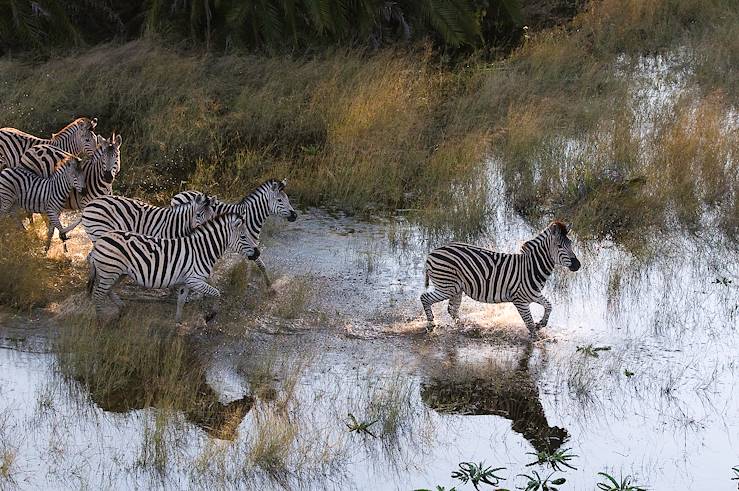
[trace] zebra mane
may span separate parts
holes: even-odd
[[[273,184],[281,184],[281,181],[274,179],[268,179],[247,195],[237,204],[240,205],[244,205],[256,199],[263,194],[268,191]]]
[[[223,214],[214,216],[214,217],[206,221],[201,225],[193,230],[190,236],[202,235],[207,232],[220,227],[224,223],[231,220],[244,220],[241,216],[235,213],[225,213]],[[179,206],[189,206],[189,204],[185,205],[176,205]]]
[[[93,120],[85,117],[81,117],[76,119],[68,124],[57,132],[52,134],[52,138],[53,138],[66,132],[70,132],[75,130],[81,126],[86,125],[92,129],[94,127]]]

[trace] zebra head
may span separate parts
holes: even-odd
[[[572,243],[568,236],[568,229],[562,222],[554,221],[548,226],[547,231],[550,239],[549,244],[550,254],[555,264],[558,264],[574,272],[580,270],[581,264],[572,249]]]
[[[248,222],[245,217],[238,216],[236,220],[236,233],[238,233],[238,238],[236,246],[236,252],[237,252],[250,260],[257,260],[260,255],[260,251],[250,235],[248,227]]]
[[[88,119],[82,117],[82,121],[78,127],[76,135],[78,146],[84,154],[92,156],[96,150],[97,142],[97,138],[93,131],[97,125],[97,118]]]
[[[205,195],[198,195],[194,201],[194,212],[191,218],[191,228],[194,229],[206,222],[210,220],[215,216],[215,212],[213,206],[216,200],[216,198]]]
[[[285,218],[290,222],[294,222],[297,218],[297,214],[291,205],[288,197],[284,190],[288,181],[285,179],[281,181],[275,180],[271,182],[271,190],[272,192],[269,198],[269,210],[271,215],[278,216]]]
[[[113,132],[110,141],[99,135],[95,136],[98,148],[96,151],[100,153],[100,157],[103,162],[103,180],[108,184],[112,184],[120,169],[120,148],[122,141],[121,136]]]
[[[81,168],[82,164],[80,158],[72,158],[64,167],[64,171],[67,175],[67,179],[78,193],[82,193],[85,187],[85,176]]]

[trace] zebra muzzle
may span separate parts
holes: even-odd
[[[258,248],[256,246],[253,250],[253,252],[246,257],[250,260],[256,260],[259,258],[260,254],[260,252]]]

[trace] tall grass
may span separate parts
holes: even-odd
[[[236,199],[266,177],[290,177],[289,193],[302,205],[330,205],[355,213],[405,208],[429,227],[464,239],[485,230],[493,197],[486,183],[486,157],[497,156],[513,208],[536,223],[560,213],[589,236],[632,237],[655,225],[667,226],[674,218],[694,229],[702,212],[716,210],[726,231],[734,233],[736,209],[736,123],[727,120],[738,99],[739,6],[730,0],[593,0],[567,24],[531,33],[509,57],[489,63],[478,54],[450,67],[431,49],[422,46],[369,53],[328,48],[310,56],[215,56],[167,49],[154,37],[118,46],[102,46],[65,58],[31,66],[12,60],[0,60],[3,123],[46,135],[80,114],[98,116],[104,131],[119,130],[126,141],[117,192],[163,201],[182,186],[198,188]],[[684,101],[658,117],[652,137],[640,131],[638,102],[632,97],[633,81],[642,55],[681,53],[673,70],[685,79]],[[633,187],[620,188],[602,177],[615,168]],[[629,219],[635,210],[651,210],[643,219]],[[594,192],[585,197],[571,194],[584,186]]]

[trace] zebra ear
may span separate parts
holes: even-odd
[[[287,184],[287,178],[284,178],[280,183],[279,191],[280,189],[280,191],[284,190]]]
[[[116,147],[120,147],[122,143],[122,139],[120,134],[115,134],[115,131],[111,140],[114,144]]]
[[[98,123],[98,119],[95,117],[90,120],[90,130],[95,129]]]

